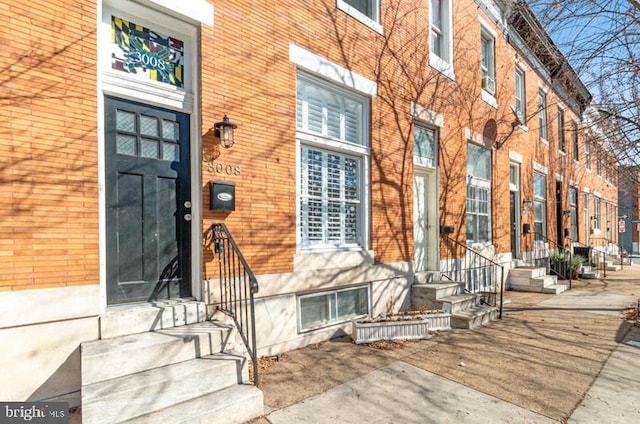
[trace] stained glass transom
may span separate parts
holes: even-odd
[[[136,75],[146,75],[149,80],[165,83],[180,88],[184,88],[184,42],[173,37],[158,32],[126,20],[112,16],[112,48],[111,57],[112,69]]]

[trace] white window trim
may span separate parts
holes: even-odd
[[[380,34],[383,34],[383,28],[380,22],[380,0],[370,0],[375,2],[374,11],[375,9],[375,19],[370,18],[355,8],[348,4],[343,0],[337,0],[337,8],[343,11],[362,23]]]
[[[413,102],[411,102],[410,111],[411,115],[415,118],[425,123],[429,126],[434,126],[440,128],[444,127],[444,116],[436,112],[431,110],[424,106]]]
[[[289,60],[298,66],[313,73],[320,75],[334,82],[352,89],[369,96],[375,97],[377,92],[377,83],[344,67],[330,61],[323,57],[309,51],[290,42],[289,47]]]
[[[370,236],[370,170],[369,161],[371,150],[368,144],[370,140],[369,125],[369,104],[367,110],[363,110],[363,131],[362,138],[368,145],[355,144],[345,141],[327,138],[314,134],[306,133],[302,130],[296,130],[296,248],[298,254],[308,254],[329,252],[360,251],[368,251]],[[360,188],[361,192],[360,201],[360,246],[344,246],[334,247],[330,246],[310,247],[302,247],[300,243],[301,223],[300,193],[301,189],[301,153],[303,145],[353,156],[360,158]],[[305,79],[310,80],[322,87],[340,92],[345,87],[336,86],[329,82],[325,82],[318,78],[307,74],[303,72],[296,75],[296,79],[301,76]]]
[[[296,296],[297,324],[298,333],[305,333],[332,326],[338,325],[359,318],[369,315],[372,309],[371,292],[371,287],[367,285],[358,286],[324,291],[305,294]],[[367,289],[367,313],[362,315],[342,319],[338,319],[307,328],[303,328],[302,323],[302,311],[301,300],[305,298],[309,298],[318,296],[335,295],[340,292],[355,290],[360,290],[363,289]]]
[[[452,0],[443,0],[442,6],[444,10],[443,15],[441,33],[445,45],[448,61],[444,59],[432,52],[430,46],[429,65],[436,70],[451,80],[455,81],[453,44],[453,21]],[[431,8],[429,2],[429,31],[431,31]],[[429,41],[430,39],[431,34],[429,34]]]
[[[515,101],[517,98],[517,93],[519,88],[521,88],[521,98],[522,110],[518,110],[516,106],[516,113],[518,113],[518,119],[522,122],[519,126],[528,130],[526,126],[527,114],[526,110],[527,110],[526,82],[526,72],[524,68],[517,62],[514,69],[514,83],[516,80],[515,78],[517,74],[521,75],[522,87],[515,86],[514,99]]]
[[[488,27],[483,24],[481,19],[481,56],[480,54],[481,62],[481,69],[482,67],[482,51],[483,39],[490,39],[492,48],[491,51],[492,56],[491,59],[490,67],[488,68],[489,72],[489,77],[491,77],[493,81],[493,92],[482,87],[482,91],[483,95],[486,92],[490,97],[485,97],[488,99],[493,98],[495,102],[495,97],[497,90],[497,80],[496,57],[496,42],[497,38],[495,32]],[[489,101],[483,96],[483,100],[489,103]],[[481,77],[481,79],[485,77]]]

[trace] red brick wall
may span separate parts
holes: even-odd
[[[0,258],[0,291],[98,283],[98,213],[96,113],[96,9],[94,1],[67,0],[63,1],[34,0],[27,2],[4,2],[0,7],[0,45],[1,90],[0,99]]]

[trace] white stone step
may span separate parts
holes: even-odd
[[[84,424],[115,423],[146,414],[241,383],[248,380],[246,361],[244,357],[225,354],[215,354],[161,367],[88,385],[82,386],[82,415]]]
[[[82,384],[86,385],[192,359],[232,349],[226,342],[233,339],[230,335],[231,329],[227,327],[223,327],[208,321],[200,323],[151,332],[130,335],[109,339],[88,342],[81,345],[81,372]]]
[[[513,268],[509,270],[509,278],[534,278],[541,277],[546,275],[546,267],[521,267],[519,268]]]
[[[437,299],[437,302],[440,302],[442,306],[438,308],[441,309],[448,313],[452,314],[463,311],[467,309],[472,308],[478,305],[478,296],[473,294],[455,294],[457,295],[448,296]]]
[[[439,303],[435,302],[436,300],[444,297],[456,295],[464,292],[462,283],[454,282],[441,282],[439,283],[417,284],[412,285],[411,290],[411,297],[412,309],[417,310],[424,308],[431,309],[436,309],[440,307]]]
[[[441,281],[440,280],[440,271],[419,271],[414,274],[414,284],[427,284]]]
[[[206,424],[210,423],[221,424],[238,424],[243,423],[264,413],[262,392],[254,386],[246,385],[238,385],[218,391],[160,410],[126,421],[131,424],[186,423],[197,423]]]
[[[542,288],[542,293],[551,294],[559,294],[567,290],[568,289],[568,285],[560,284],[553,284],[555,285],[546,286]]]
[[[121,306],[108,309],[100,318],[100,338],[104,339],[145,332],[204,322],[206,318],[206,307],[204,302],[181,300],[176,301],[169,301],[146,305]]]
[[[490,324],[490,323],[498,318],[498,308],[485,305],[468,308],[467,310],[452,314],[451,319],[451,327],[456,328],[473,329],[481,326]]]

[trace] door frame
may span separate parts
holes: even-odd
[[[414,270],[424,271],[433,270],[439,270],[439,261],[440,257],[439,240],[438,212],[439,208],[438,181],[436,169],[418,167],[414,165],[413,184],[413,194],[415,197],[415,182],[417,176],[422,176],[431,190],[427,190],[428,197],[425,201],[428,231],[425,234],[426,243],[425,250],[425,264],[417,264],[416,258],[415,233],[414,236],[414,243],[413,262]],[[416,204],[416,200],[414,197],[413,206],[415,212]],[[415,229],[415,215],[412,224]],[[427,268],[422,270],[423,266]]]
[[[511,227],[510,232],[510,237],[514,230],[515,232],[511,248],[512,260],[518,259],[522,259],[522,247],[521,243],[522,237],[522,212],[523,208],[521,206],[521,168],[520,164],[512,161],[510,164],[510,178],[509,182],[510,198],[511,203],[511,197],[513,194],[513,209],[510,203],[510,222]],[[511,170],[515,170],[513,176]]]
[[[105,96],[109,96],[138,102],[178,112],[187,113],[190,117],[190,154],[189,161],[191,184],[192,217],[191,226],[191,296],[198,300],[203,299],[202,268],[202,173],[201,154],[202,138],[200,130],[202,126],[199,96],[200,90],[200,63],[198,54],[200,41],[200,27],[189,22],[198,22],[203,25],[213,25],[213,20],[208,19],[213,13],[212,5],[198,0],[192,2],[192,10],[188,10],[178,4],[155,9],[152,3],[142,4],[128,0],[103,0],[98,2],[98,23],[97,128],[99,224],[99,253],[100,313],[107,311],[106,262],[106,200],[105,185],[106,181],[105,166]],[[185,82],[183,90],[169,89],[160,83],[142,82],[125,74],[112,70],[110,53],[111,21],[112,14],[180,38],[185,44],[184,67]],[[136,307],[132,303],[129,307]]]

